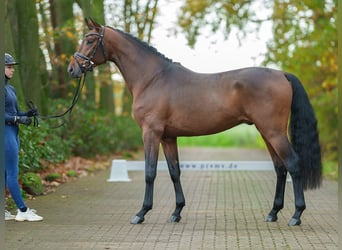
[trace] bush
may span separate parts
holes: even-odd
[[[106,113],[98,111],[87,111],[79,107],[74,112],[68,125],[61,130],[61,135],[65,141],[69,141],[72,146],[71,150],[73,155],[80,156],[85,158],[127,150],[134,150],[142,145],[140,129],[133,119],[129,117],[119,117]]]
[[[36,172],[42,170],[44,166],[42,163],[45,162],[54,163],[61,162],[67,159],[70,155],[71,151],[57,134],[51,132],[51,131],[46,124],[42,124],[37,128],[30,126],[21,126],[19,135],[21,148],[20,150],[19,165],[21,170],[25,172],[29,171]]]
[[[34,173],[30,172],[26,173],[25,173],[21,176],[22,186],[23,190],[24,190],[28,193],[34,195],[39,195],[43,193],[44,192],[44,188],[41,180],[39,176]]]
[[[41,120],[38,128],[31,126],[21,126],[20,131],[21,151],[20,149],[19,165],[21,172],[37,172],[42,170],[49,163],[57,163],[62,162],[73,156],[80,156],[86,158],[90,158],[99,155],[105,155],[118,152],[134,150],[142,146],[141,133],[140,129],[131,117],[117,117],[112,114],[110,114],[96,110],[87,110],[79,105],[75,109],[71,115],[69,120],[65,120],[66,123],[62,127],[54,128],[60,120],[56,119],[53,121]],[[69,103],[59,100],[55,100],[50,108],[50,114],[56,114],[61,113],[60,109],[63,107],[68,107]]]
[[[68,170],[70,171],[67,171],[66,175],[69,177],[77,177],[78,175],[78,173],[77,172],[73,170]]]
[[[49,182],[52,182],[58,179],[61,179],[62,177],[62,175],[58,173],[50,173],[52,174],[48,174],[44,179]]]

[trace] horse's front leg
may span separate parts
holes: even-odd
[[[144,217],[147,212],[152,209],[153,205],[153,199],[154,183],[156,175],[158,156],[159,152],[160,138],[153,131],[145,132],[143,130],[143,137],[145,157],[145,194],[142,208],[131,221],[131,224],[139,224],[144,221]]]
[[[167,138],[169,139],[164,139],[160,142],[162,142],[163,149],[168,166],[169,171],[174,187],[176,198],[176,207],[173,213],[169,219],[169,222],[178,222],[182,219],[180,214],[182,210],[185,205],[185,200],[180,180],[180,171],[178,154],[177,143],[177,139],[175,138]]]

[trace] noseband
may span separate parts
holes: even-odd
[[[104,26],[101,26],[101,32],[99,33],[95,33],[87,34],[86,37],[91,36],[95,36],[99,37],[99,38],[91,56],[89,57],[86,56],[78,52],[75,53],[74,56],[75,59],[80,68],[82,73],[86,73],[88,71],[92,71],[94,66],[94,62],[92,60],[96,53],[100,45],[101,45],[103,56],[106,62],[107,54],[104,45],[103,39],[104,37],[104,30],[105,30]],[[78,60],[79,58],[83,60],[84,61],[83,64]]]

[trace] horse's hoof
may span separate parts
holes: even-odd
[[[277,221],[278,217],[277,219],[277,215],[270,215],[270,214],[265,218],[265,222],[273,222]]]
[[[290,226],[297,226],[301,224],[301,220],[300,219],[292,218],[291,219],[288,224]]]
[[[136,216],[131,220],[131,222],[129,223],[134,224],[140,224],[144,221],[144,217],[140,218],[142,217]]]
[[[169,218],[168,222],[173,223],[177,223],[181,220],[181,216],[177,216],[173,215]]]

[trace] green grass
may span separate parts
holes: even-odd
[[[232,147],[255,148],[260,148],[265,149],[266,147],[264,142],[260,134],[254,126],[241,125],[226,131],[217,134],[205,136],[191,137],[178,137],[178,146],[181,147]],[[323,175],[327,178],[334,180],[337,180],[338,176],[337,169],[337,162],[323,159]]]
[[[264,142],[261,136],[254,126],[244,125],[240,125],[231,129],[217,134],[205,136],[189,137],[178,137],[178,143],[179,147],[190,147],[194,146],[201,147],[234,147],[257,148],[265,148]]]
[[[333,161],[327,161],[323,162],[323,176],[324,176],[329,179],[336,180],[337,182],[338,178],[338,163]]]

